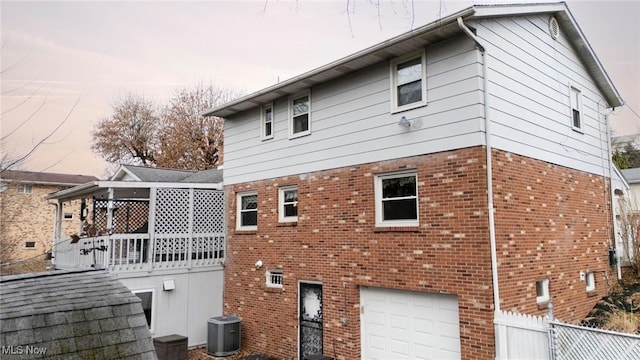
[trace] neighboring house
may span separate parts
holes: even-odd
[[[52,222],[55,212],[55,207],[47,202],[45,198],[49,193],[95,180],[94,176],[22,171],[5,170],[0,175],[0,236],[2,240],[3,255],[0,257],[3,263],[2,274],[21,270],[13,266],[8,266],[4,264],[17,264],[32,270],[44,270],[45,264],[45,254],[51,250],[53,237]],[[66,203],[62,211],[62,228],[69,231],[78,231],[78,223],[73,221],[78,216],[80,208],[80,202]]]
[[[8,276],[0,277],[0,337],[2,359],[151,359],[156,359],[153,341],[146,325],[145,314],[138,298],[121,283],[105,271],[88,270],[83,271],[56,271]]]
[[[634,260],[635,251],[638,247],[637,242],[639,238],[640,220],[640,168],[631,168],[620,170],[619,169],[621,180],[614,182],[614,205],[617,210],[616,217],[616,232],[617,240],[620,244],[618,254],[622,261],[622,265],[627,265]]]
[[[207,111],[205,115],[225,117],[225,186],[229,215],[223,312],[242,317],[242,343],[248,350],[286,358],[323,354],[340,359],[495,358],[494,311],[506,310],[543,316],[552,302],[557,317],[566,321],[580,321],[616,280],[608,259],[613,242],[607,109],[622,106],[621,98],[564,3],[542,4],[474,6],[299,76]]]
[[[98,268],[111,272],[143,301],[143,307],[148,314],[148,324],[154,337],[177,334],[188,337],[189,346],[201,345],[207,342],[207,320],[222,314],[223,269],[225,253],[224,196],[222,185],[222,170],[189,171],[131,166],[122,166],[110,180],[91,182],[52,194],[47,199],[54,200],[63,208],[66,203],[76,201],[86,204],[78,223],[82,221],[84,232],[64,232],[60,227],[56,228],[56,240],[53,252],[55,269]],[[58,225],[63,214],[57,213]]]

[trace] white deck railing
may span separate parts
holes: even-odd
[[[210,233],[206,234],[160,234],[153,237],[148,234],[118,234],[88,238],[84,238],[72,245],[71,239],[57,240],[54,249],[54,263],[57,268],[65,269],[74,268],[101,268],[116,272],[179,268],[187,268],[212,265],[221,263],[224,257],[225,238],[223,233]]]

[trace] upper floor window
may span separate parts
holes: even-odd
[[[425,50],[420,52],[411,54],[391,61],[391,75],[392,103],[392,113],[415,108],[421,106],[426,105],[426,59]]]
[[[21,192],[25,194],[31,194],[33,191],[33,185],[31,184],[24,184],[22,187]]]
[[[417,174],[413,171],[409,171],[375,176],[376,221],[376,226],[418,226],[418,204],[417,181]]]
[[[261,125],[262,132],[261,136],[263,140],[265,140],[273,138],[273,104],[263,105],[262,112],[262,118]]]
[[[572,127],[577,130],[582,130],[583,121],[582,106],[582,95],[581,91],[576,88],[572,86],[570,89],[570,97],[571,115]]]
[[[292,138],[310,134],[311,111],[310,100],[310,92],[300,96],[290,98],[289,134],[290,138]]]
[[[257,200],[257,192],[249,192],[245,193],[238,194],[237,199],[237,224],[236,228],[239,230],[257,230],[257,209],[258,205]]]
[[[291,186],[287,187],[279,188],[279,222],[294,222],[298,220],[297,205],[298,207],[298,191],[296,186]]]

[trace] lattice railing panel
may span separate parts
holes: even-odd
[[[640,359],[640,336],[584,327],[565,324],[557,322],[553,322],[553,347],[555,354],[555,359],[562,360],[609,360]]]
[[[155,233],[160,234],[176,234],[189,232],[189,189],[168,189],[162,188],[157,190],[156,197],[155,222]]]
[[[103,235],[109,233],[108,217],[108,208],[111,207],[112,217],[111,234],[142,233],[148,233],[149,204],[147,200],[140,200],[114,199],[112,200],[94,199],[93,203],[94,207],[92,215],[92,220],[96,230]]]
[[[193,230],[194,233],[202,233],[223,232],[225,231],[224,220],[224,192],[219,190],[194,190],[194,207]]]

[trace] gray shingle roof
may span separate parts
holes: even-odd
[[[0,277],[0,344],[14,354],[3,353],[2,359],[19,359],[40,358],[63,359],[156,359],[153,342],[146,321],[139,298],[106,271],[83,270],[81,271],[57,271]],[[40,349],[44,354],[25,354],[30,349]]]
[[[624,169],[620,171],[625,179],[629,184],[632,184],[640,182],[640,168],[632,168],[628,169]]]
[[[98,180],[95,176],[55,173],[39,172],[23,171],[5,170],[0,174],[0,178],[4,181],[31,183],[41,184],[64,185],[72,186]]]
[[[145,182],[163,182],[186,183],[213,183],[222,182],[222,174],[223,170],[219,169],[214,169],[199,171],[193,171],[174,169],[145,167],[126,165],[124,167],[142,181]]]

